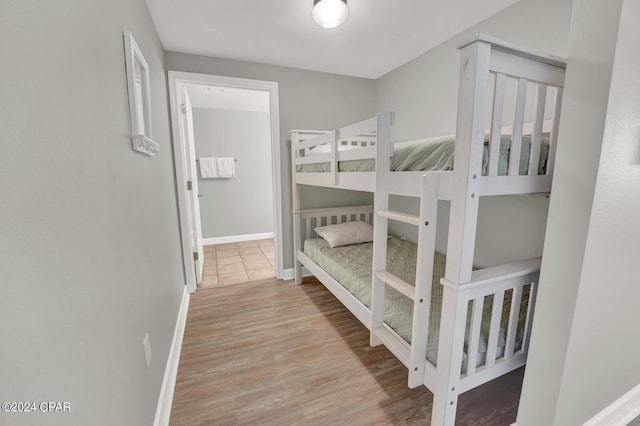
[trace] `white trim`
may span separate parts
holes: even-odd
[[[132,135],[132,146],[135,151],[142,153],[149,156],[153,156],[158,153],[159,149],[159,144],[154,141],[146,136],[142,135]]]
[[[231,243],[247,241],[260,240],[274,238],[274,232],[265,232],[267,233],[247,234],[221,237],[217,237],[203,238],[202,241],[204,246],[213,245]]]
[[[165,369],[165,372],[159,398],[154,422],[154,426],[167,426],[169,423],[178,369],[186,323],[189,304],[189,294],[185,285],[183,296],[177,318],[172,342],[169,353]]]
[[[186,186],[181,181],[184,174],[182,167],[182,150],[179,129],[179,121],[180,113],[177,98],[178,85],[183,85],[188,83],[231,87],[265,91],[269,93],[270,106],[272,172],[272,178],[274,201],[274,219],[275,265],[276,278],[281,278],[283,274],[283,240],[282,207],[282,178],[280,146],[280,131],[278,83],[274,82],[187,72],[168,71],[171,113],[173,132],[173,139],[180,222],[183,252],[183,262],[185,266],[187,285],[190,292],[194,292],[196,288],[195,272],[189,273],[192,269],[192,254],[190,249],[188,220],[186,216],[187,208]]]
[[[289,268],[283,270],[283,274],[281,278],[281,279],[286,280],[294,279],[295,275],[295,268]],[[306,267],[302,267],[302,277],[306,277],[313,276],[313,275]]]
[[[626,426],[632,421],[640,415],[640,384],[633,388],[593,417],[583,424],[583,426]],[[517,426],[516,421],[510,426]]]
[[[628,424],[640,415],[640,383],[619,398],[585,423],[584,426],[624,426]]]

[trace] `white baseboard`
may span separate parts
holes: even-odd
[[[637,385],[625,394],[597,414],[589,420],[582,425],[584,426],[624,426],[628,424],[640,415],[640,385]],[[514,422],[511,426],[518,426]]]
[[[189,294],[185,285],[183,296],[178,314],[172,342],[170,349],[158,403],[154,422],[154,426],[168,426],[169,422],[178,370],[181,351],[189,304]]]
[[[295,273],[294,268],[287,268],[289,269],[284,269],[283,272],[282,279],[287,280],[292,279],[295,277]],[[308,271],[304,266],[302,269],[302,276],[304,277],[308,277],[313,275],[312,273]]]
[[[269,232],[265,233],[249,234],[231,236],[221,237],[202,238],[203,245],[211,245],[231,243],[247,241],[266,239],[274,238],[274,232]]]
[[[637,417],[640,416],[640,385],[637,385],[625,394],[604,409],[584,424],[584,426],[622,426],[627,425]]]

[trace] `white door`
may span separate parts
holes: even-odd
[[[185,167],[187,178],[187,190],[188,197],[187,201],[189,212],[190,231],[191,248],[193,253],[195,270],[197,283],[201,283],[203,275],[204,260],[201,225],[199,198],[197,169],[195,151],[195,141],[193,131],[193,119],[191,102],[187,93],[183,89],[183,105],[181,109],[183,120],[185,155],[186,162]]]

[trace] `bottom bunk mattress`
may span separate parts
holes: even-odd
[[[331,248],[325,240],[319,237],[305,240],[304,253],[369,309],[371,302],[371,287],[373,242]],[[440,324],[443,286],[439,283],[445,272],[446,256],[435,251],[433,270],[427,353],[427,358],[432,364],[436,365]],[[387,241],[387,271],[410,284],[415,285],[417,246],[410,242],[391,236]],[[411,343],[413,301],[387,285],[385,292],[385,323],[406,341]],[[478,357],[478,367],[484,364],[491,319],[492,297],[485,297]],[[505,339],[511,302],[511,291],[507,291],[505,295],[499,339],[497,356],[501,357],[504,351]],[[525,286],[523,293],[516,338],[516,349],[520,348],[527,310],[529,286]],[[467,323],[464,350],[466,351],[469,328]]]

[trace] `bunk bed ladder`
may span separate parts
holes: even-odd
[[[388,285],[413,301],[413,316],[411,344],[407,345],[402,338],[384,325],[384,298],[372,300],[372,316],[377,319],[381,318],[381,322],[372,324],[372,344],[377,343],[376,338],[393,352],[409,369],[408,387],[413,388],[424,384],[429,324],[429,309],[431,302],[431,297],[437,213],[437,198],[440,173],[428,173],[423,176],[422,193],[420,200],[420,216],[387,210],[377,210],[378,227],[384,221],[383,227],[387,227],[389,219],[418,226],[418,243],[415,287],[386,271],[386,265],[375,264],[376,269],[374,275],[374,292],[379,298],[380,292],[384,294],[385,286]],[[386,235],[383,244],[377,245],[386,257]]]
[[[374,248],[371,310],[372,314],[371,335],[371,345],[384,344],[409,370],[408,387],[414,388],[424,384],[428,335],[429,309],[430,305],[434,255],[438,191],[440,174],[436,173],[426,173],[423,177],[419,216],[389,210],[389,200],[388,175],[390,168],[390,145],[383,120],[379,120],[376,172],[376,186],[375,199],[376,223],[374,235]],[[388,224],[389,219],[417,226],[419,231],[418,240],[417,266],[414,286],[386,271],[386,259]],[[411,345],[407,344],[402,338],[384,324],[384,294],[387,285],[414,301]]]

